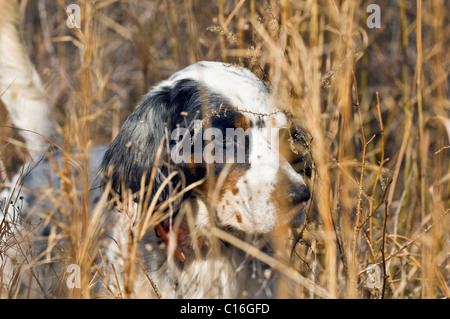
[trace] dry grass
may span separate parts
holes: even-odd
[[[59,216],[58,231],[50,235],[63,238],[65,244],[62,258],[82,266],[82,289],[67,291],[70,297],[93,297],[93,282],[102,282],[101,276],[115,278],[116,274],[99,271],[93,265],[93,259],[98,255],[101,233],[99,209],[89,207],[88,196],[87,148],[110,142],[126,117],[149,88],[178,69],[200,60],[219,60],[245,65],[270,84],[279,106],[291,112],[312,136],[311,149],[314,159],[314,173],[310,182],[313,194],[305,225],[286,238],[284,228],[274,235],[277,254],[272,258],[252,252],[296,282],[294,289],[281,280],[277,297],[313,298],[325,295],[336,298],[450,298],[450,219],[448,215],[450,204],[450,101],[449,90],[450,54],[447,48],[450,41],[449,2],[442,0],[421,2],[402,0],[381,4],[381,29],[369,29],[366,24],[368,1],[334,1],[311,0],[299,1],[233,1],[111,0],[81,1],[83,28],[67,29],[65,21],[64,1],[22,1],[22,5],[25,42],[44,82],[64,137],[64,169],[58,172],[63,186],[48,195],[55,204],[54,216]],[[125,286],[110,291],[112,297],[129,297],[135,279],[136,239],[131,239],[126,255],[128,268],[124,272]],[[376,264],[382,273],[376,284],[371,286],[369,266]],[[2,227],[0,250],[8,241],[8,232]],[[9,150],[1,156],[6,164],[13,153]],[[214,235],[227,241],[227,235],[217,230]],[[72,155],[71,145],[85,151]],[[156,219],[147,220],[144,228],[156,224]],[[12,288],[9,293],[13,298],[16,292]]]

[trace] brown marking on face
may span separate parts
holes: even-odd
[[[271,122],[273,127],[276,127],[277,123],[275,118],[273,117],[272,116]]]
[[[236,118],[234,123],[234,127],[237,128],[242,128],[245,132],[249,127],[250,129],[250,122],[247,117],[243,116],[239,116],[241,117]]]
[[[242,223],[242,218],[243,218],[241,213],[238,211],[236,211],[235,214],[237,222],[240,224]]]
[[[239,191],[236,186],[238,182],[246,173],[246,169],[232,168],[224,179],[217,199],[217,205],[221,202],[225,193],[229,190],[235,197]],[[212,183],[212,190],[215,191],[214,189],[217,184],[218,176],[214,176],[211,178],[207,178],[207,180],[196,188],[196,189],[202,193],[206,196],[208,195],[209,183]],[[228,200],[225,201],[226,205],[230,205],[229,204]]]
[[[239,180],[245,175],[246,171],[245,169],[234,169],[232,168],[227,175],[224,180],[218,195],[217,203],[221,202],[224,195],[227,191],[230,191],[233,195],[237,195],[238,191],[237,187],[236,186]],[[226,204],[229,205],[229,203],[227,200]]]

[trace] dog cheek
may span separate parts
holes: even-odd
[[[265,201],[264,203],[256,201],[248,203],[252,208],[248,211],[245,207],[229,190],[224,196],[224,198],[220,203],[217,210],[217,217],[219,225],[223,227],[226,226],[230,226],[238,230],[243,231],[249,234],[262,234],[271,232],[275,227],[279,218],[277,206],[273,202]]]
[[[231,226],[237,229],[242,230],[246,230],[242,228],[244,221],[244,217],[239,207],[235,202],[233,198],[234,196],[228,190],[223,196],[222,200],[218,204],[216,214],[217,212],[217,218],[220,226]]]
[[[248,222],[253,229],[253,232],[262,234],[271,232],[274,229],[278,222],[280,217],[279,202],[275,200],[277,191],[274,184],[270,182],[268,182],[255,189],[254,188],[251,195],[252,201],[250,204],[252,208],[251,215],[247,216]]]
[[[242,224],[243,220],[242,214],[238,211],[236,211],[235,213],[236,221],[239,223],[237,224]]]

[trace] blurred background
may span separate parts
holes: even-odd
[[[137,103],[151,87],[181,68],[201,60],[223,61],[245,66],[270,84],[279,107],[291,112],[312,137],[310,142],[314,173],[310,183],[313,193],[305,224],[292,232],[279,257],[327,291],[333,297],[384,298],[450,298],[450,223],[448,215],[450,204],[450,51],[449,1],[382,1],[376,9],[368,10],[370,1],[336,0],[281,0],[277,1],[239,0],[97,0],[93,1],[21,0],[20,4],[22,38],[43,81],[54,119],[64,132],[70,132],[68,142],[81,147],[109,144]],[[0,104],[0,154],[3,181],[12,176],[27,158],[26,150],[11,141],[20,138],[8,119],[4,106]],[[68,28],[66,8],[71,4],[79,4],[81,28]],[[287,291],[281,287],[279,297],[315,298],[314,292],[300,287]]]

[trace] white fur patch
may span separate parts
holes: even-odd
[[[276,110],[273,100],[263,82],[249,70],[242,67],[237,67],[230,64],[218,62],[202,61],[187,67],[176,73],[167,80],[160,83],[156,88],[160,86],[169,86],[180,80],[187,79],[195,80],[204,85],[211,91],[227,97],[234,107],[242,111],[247,110],[251,112],[271,113]]]

